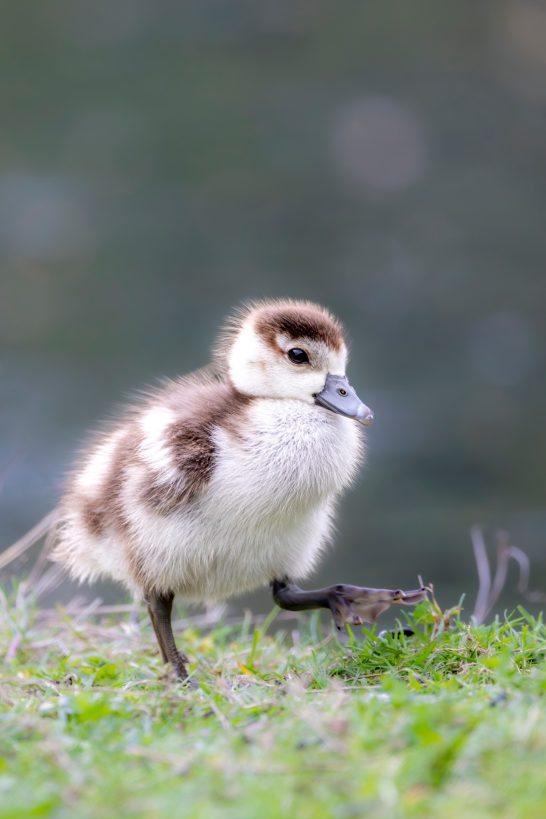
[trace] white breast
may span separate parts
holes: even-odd
[[[131,502],[142,475],[132,474],[125,490],[126,513],[138,535],[137,548],[159,588],[171,588],[190,600],[223,598],[266,584],[276,577],[305,578],[313,569],[328,536],[335,497],[353,479],[362,451],[359,429],[355,422],[300,401],[261,399],[254,401],[239,436],[220,428],[215,432],[216,458],[212,479],[201,496],[174,514],[161,517]]]

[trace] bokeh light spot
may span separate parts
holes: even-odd
[[[405,188],[415,183],[424,174],[426,163],[426,142],[421,122],[415,113],[397,100],[383,97],[369,97],[353,100],[338,111],[333,124],[333,150],[335,162],[343,175],[349,182],[363,186],[386,191],[394,191]]]

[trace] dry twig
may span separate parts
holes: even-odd
[[[498,532],[497,540],[496,567],[494,577],[492,576],[490,563],[482,531],[477,525],[471,528],[471,537],[478,574],[479,584],[477,596],[472,618],[475,624],[482,624],[493,608],[506,585],[510,558],[518,564],[519,574],[517,590],[527,600],[531,602],[541,602],[546,601],[546,594],[538,591],[532,591],[528,588],[530,572],[530,561],[526,553],[520,548],[510,544],[509,537],[506,532]]]
[[[38,523],[21,538],[5,550],[0,555],[0,571],[19,557],[53,529],[57,520],[57,508],[49,513]]]

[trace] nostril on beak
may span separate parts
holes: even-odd
[[[374,414],[372,410],[368,407],[363,404],[359,407],[356,418],[364,425],[369,425],[373,422],[374,418]]]

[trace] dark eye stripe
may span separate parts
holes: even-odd
[[[299,348],[293,348],[288,351],[287,355],[290,361],[296,364],[302,364],[309,363],[309,358],[306,352]]]

